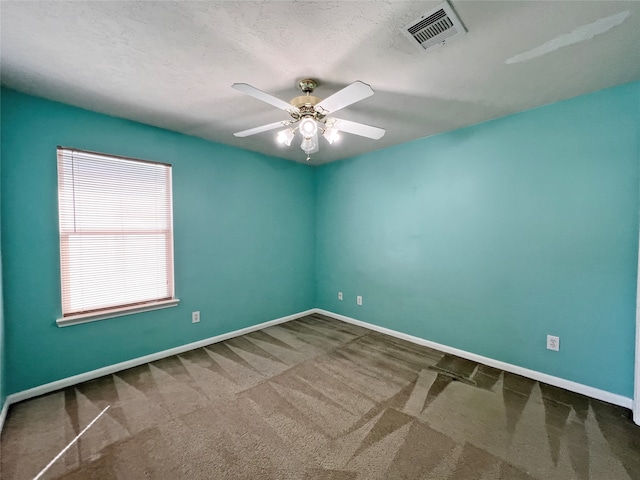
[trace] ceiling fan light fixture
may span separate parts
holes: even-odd
[[[313,79],[305,79],[299,82],[299,87],[305,95],[296,97],[287,103],[246,83],[234,83],[232,88],[278,108],[290,115],[292,119],[268,124],[234,133],[234,136],[242,138],[285,127],[285,129],[278,132],[275,138],[278,144],[290,146],[298,129],[302,138],[301,149],[306,153],[308,162],[311,155],[319,151],[319,134],[323,135],[329,144],[335,143],[340,137],[339,133],[344,132],[376,140],[381,138],[385,133],[384,129],[356,122],[327,117],[335,112],[375,94],[369,85],[359,81],[355,81],[326,98],[322,99],[311,95],[317,84]]]
[[[331,127],[327,127],[323,132],[323,137],[326,139],[329,144],[332,144],[340,138],[339,131],[339,130]]]
[[[290,146],[295,135],[293,129],[289,128],[288,129],[282,130],[278,132],[277,137],[277,141],[279,144],[283,144],[287,146]]]
[[[310,117],[304,117],[300,122],[299,126],[299,130],[305,139],[312,137],[317,133],[318,128],[316,122]]]

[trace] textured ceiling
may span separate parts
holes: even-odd
[[[469,33],[448,45],[428,53],[421,52],[398,31],[401,27],[438,5],[440,1],[293,1],[163,2],[146,1],[0,2],[1,29],[0,60],[2,84],[17,90],[93,110],[296,161],[306,160],[298,141],[286,148],[275,143],[275,130],[245,138],[234,138],[233,132],[287,119],[285,112],[231,89],[234,82],[245,82],[287,101],[300,94],[296,81],[310,76],[320,83],[313,95],[324,98],[357,79],[372,85],[375,95],[341,110],[338,117],[386,128],[387,134],[377,141],[343,133],[340,142],[330,146],[321,139],[320,152],[313,155],[312,164],[326,163],[491,119],[600,89],[640,79],[640,2],[583,1],[451,1]],[[576,29],[614,15],[624,20],[604,32],[527,60],[511,63],[505,62],[555,39],[555,45]]]

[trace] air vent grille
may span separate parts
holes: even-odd
[[[423,15],[404,27],[401,31],[416,45],[423,51],[438,47],[449,42],[453,39],[465,34],[466,30],[449,3],[445,2]]]

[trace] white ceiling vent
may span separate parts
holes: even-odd
[[[402,28],[401,32],[409,38],[411,42],[423,51],[427,51],[450,42],[466,33],[466,29],[451,6],[448,2],[444,2],[435,8],[419,17],[412,22]]]

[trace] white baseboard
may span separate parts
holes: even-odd
[[[447,353],[512,373],[520,375],[555,386],[600,400],[627,408],[632,409],[634,401],[630,398],[539,372],[514,365],[434,342],[321,309],[314,308],[308,310],[202,340],[170,349],[158,352],[62,379],[23,391],[12,394],[7,397],[0,413],[0,435],[10,405],[14,403],[62,389],[70,386],[151,362],[229,339],[309,315],[315,313],[322,314],[349,323]]]
[[[8,398],[6,398],[2,408],[0,412],[0,434],[1,436],[3,426],[8,412],[9,406],[10,403]]]
[[[316,308],[308,310],[223,334],[201,340],[188,344],[140,357],[62,379],[26,390],[9,395],[6,399],[0,415],[0,434],[2,430],[8,409],[11,404],[45,394],[120,371],[199,348],[279,324],[303,317],[315,312]]]
[[[314,309],[315,313],[319,313],[339,320],[366,328],[446,353],[452,354],[469,360],[529,378],[551,385],[630,409],[633,407],[633,399],[568,380],[493,359],[417,337],[400,332],[321,309]]]

